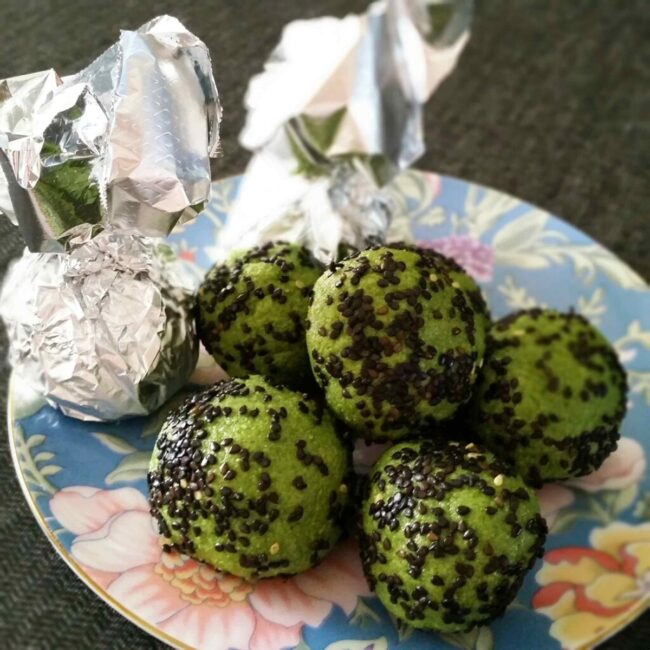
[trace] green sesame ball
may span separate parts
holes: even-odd
[[[198,312],[197,321],[199,337],[208,351],[231,376],[264,375],[279,383],[299,387],[311,378],[304,336],[304,324],[313,285],[323,269],[304,247],[294,244],[276,242],[241,252],[234,253],[227,264],[215,265],[208,273],[198,292]]]
[[[223,571],[246,579],[295,574],[314,566],[332,549],[341,535],[349,493],[350,468],[349,453],[337,434],[331,417],[321,406],[304,395],[271,384],[260,376],[221,382],[188,400],[168,417],[158,437],[148,473],[150,505],[168,550],[172,548]]]
[[[496,323],[488,338],[488,350],[470,410],[473,432],[493,451],[513,464],[531,485],[538,486],[544,482],[581,476],[596,470],[617,446],[620,425],[626,410],[626,375],[612,346],[598,330],[580,315],[559,313],[552,310],[532,309],[509,316]]]
[[[307,344],[313,371],[319,385],[324,389],[328,406],[348,427],[367,440],[399,439],[430,427],[453,416],[459,406],[469,400],[484,346],[486,320],[478,317],[470,297],[459,280],[462,270],[441,255],[404,245],[373,247],[330,267],[317,281],[308,315]]]
[[[370,586],[389,612],[412,627],[450,633],[468,630],[500,616],[517,593],[527,572],[542,554],[547,526],[540,514],[537,496],[512,469],[489,452],[471,443],[467,446],[457,442],[441,443],[422,440],[400,443],[388,449],[372,469],[362,509],[361,553],[364,570]]]
[[[481,337],[477,337],[477,345],[479,356],[482,360],[485,352],[486,335],[492,324],[490,311],[480,288],[476,282],[456,261],[437,252],[429,249],[424,249],[427,254],[436,256],[443,263],[447,265],[452,280],[458,283],[460,287],[466,294],[475,313],[475,317],[478,328],[486,334]]]

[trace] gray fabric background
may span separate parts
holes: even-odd
[[[650,275],[650,63],[650,4],[645,0],[478,0],[473,36],[456,72],[443,86],[429,105],[426,121],[428,151],[419,165],[505,190],[560,215],[608,246],[648,279]],[[259,69],[287,21],[295,18],[362,10],[364,0],[266,0],[140,1],[108,2],[45,0],[0,0],[0,78],[51,67],[63,74],[78,70],[114,41],[120,28],[132,28],[161,12],[173,13],[209,45],[225,110],[222,159],[215,165],[215,176],[241,172],[248,156],[236,144],[243,120],[242,99],[247,80]],[[127,649],[164,647],[115,614],[79,582],[56,555],[30,515],[14,477],[4,432],[0,437],[0,648],[11,650],[93,648]],[[602,647],[613,649],[646,650],[650,647],[650,614]],[[0,275],[22,246],[16,233],[4,220],[0,221]],[[5,340],[0,341],[0,412],[6,408]],[[544,648],[544,639],[531,639],[529,649]]]

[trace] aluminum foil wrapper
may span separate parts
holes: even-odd
[[[0,81],[0,210],[19,225],[30,251],[59,251],[80,227],[93,225],[95,233],[105,227],[135,231],[148,236],[166,236],[177,222],[193,218],[209,198],[211,181],[209,157],[216,155],[219,143],[219,124],[221,111],[207,47],[175,18],[162,15],[134,31],[122,31],[119,41],[78,74],[61,78],[52,69]]]
[[[245,100],[248,114],[240,142],[254,152],[226,226],[220,234],[221,257],[225,257],[232,248],[254,245],[276,238],[302,241],[325,263],[335,257],[340,243],[363,247],[368,240],[382,240],[388,228],[395,203],[387,186],[396,174],[410,166],[423,152],[423,104],[453,69],[467,41],[472,4],[470,0],[389,0],[373,3],[364,15],[295,21],[286,26],[280,42],[267,61],[264,72],[251,80]]]
[[[20,377],[67,415],[84,420],[112,420],[151,413],[184,385],[195,368],[199,349],[193,314],[195,280],[167,246],[140,235],[105,231],[92,238],[91,228],[71,238],[69,254],[25,252],[7,274],[0,298],[0,314],[4,320],[11,340],[10,361]]]

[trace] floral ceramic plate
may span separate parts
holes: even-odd
[[[252,584],[216,572],[189,559],[162,553],[148,512],[145,475],[154,438],[164,413],[116,424],[89,424],[66,418],[31,394],[14,377],[9,418],[14,460],[27,500],[48,538],[84,582],[126,617],[169,644],[182,648],[273,650],[292,648],[320,650],[368,650],[446,648],[517,650],[524,648],[591,648],[635,618],[650,604],[650,491],[645,458],[650,449],[650,290],[641,278],[606,250],[559,219],[507,195],[455,179],[411,171],[397,181],[404,206],[393,226],[393,238],[413,240],[456,258],[483,285],[495,316],[541,304],[578,311],[598,325],[615,345],[630,377],[630,404],[618,450],[595,475],[569,483],[547,486],[540,497],[551,531],[544,560],[538,562],[505,616],[490,627],[455,636],[418,633],[396,625],[365,585],[353,541],[343,542],[319,567],[289,580],[274,579]],[[169,239],[182,258],[200,275],[210,263],[221,225],[239,185],[237,177],[216,183],[210,208],[194,223]],[[365,450],[359,450],[356,460],[361,469],[371,462]]]

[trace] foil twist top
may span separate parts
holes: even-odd
[[[105,228],[131,231],[150,236],[166,236],[177,223],[193,218],[209,198],[211,180],[209,158],[218,152],[221,110],[207,47],[175,18],[161,15],[134,31],[122,31],[120,40],[79,73],[62,79],[52,70],[0,80],[0,210],[19,225],[30,251],[61,251],[79,226],[94,225],[93,233]]]
[[[373,3],[364,15],[296,21],[286,26],[279,44],[268,59],[264,72],[251,80],[246,97],[247,121],[240,138],[243,145],[254,152],[226,227],[220,235],[222,257],[231,247],[256,245],[270,238],[298,239],[325,262],[335,257],[340,243],[363,247],[368,239],[382,238],[389,227],[392,201],[386,186],[396,174],[410,166],[424,151],[422,106],[453,69],[468,39],[472,0],[388,0]]]

